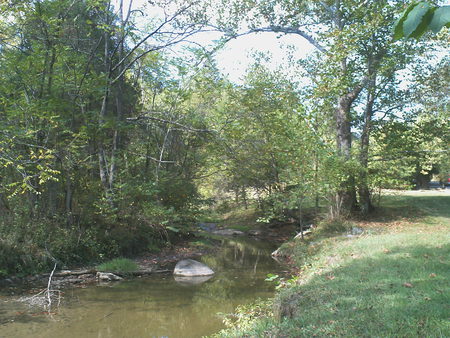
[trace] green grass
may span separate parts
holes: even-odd
[[[306,242],[296,241],[286,246],[301,270],[295,282],[280,290],[267,314],[253,318],[240,314],[237,326],[221,333],[222,337],[243,336],[262,337],[266,336],[287,337],[337,336],[350,337],[450,337],[450,323],[449,319],[450,289],[448,281],[450,277],[450,195],[409,194],[385,197],[380,211],[371,219],[357,222],[357,226],[365,228],[365,232],[362,236],[348,237],[335,235],[331,237],[313,238]]]
[[[136,263],[131,260],[124,258],[117,258],[99,265],[97,268],[98,271],[120,273],[125,274],[138,270],[138,267]]]

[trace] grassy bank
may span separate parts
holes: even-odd
[[[289,254],[299,269],[299,275],[282,288],[273,302],[240,309],[233,319],[235,326],[221,333],[220,336],[289,337],[334,336],[395,337],[442,337],[450,335],[449,309],[450,299],[450,290],[448,282],[450,275],[450,193],[435,192],[431,193],[408,193],[385,196],[377,213],[370,220],[354,221],[354,225],[365,230],[361,235],[351,236],[335,233],[326,236],[318,231],[305,241],[297,240],[284,246],[285,253]]]

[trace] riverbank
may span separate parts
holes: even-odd
[[[175,277],[171,274],[156,274],[109,283],[100,283],[78,288],[68,288],[53,294],[51,310],[34,307],[30,308],[27,303],[17,301],[17,296],[0,296],[0,314],[1,336],[10,337],[48,337],[46,338],[99,336],[106,337],[147,337],[145,336],[194,338],[210,335],[224,328],[221,317],[217,313],[229,313],[239,305],[251,303],[258,299],[267,299],[274,296],[274,285],[264,281],[268,273],[273,272],[283,276],[286,269],[271,258],[270,253],[277,247],[266,241],[242,236],[231,236],[218,239],[215,246],[216,250],[197,259],[211,268],[216,273],[207,280],[188,281],[184,278]]]
[[[407,337],[428,336],[446,336],[450,330],[446,308],[449,302],[450,254],[449,238],[450,230],[450,194],[440,191],[430,192],[409,192],[392,194],[382,197],[380,209],[368,220],[354,220],[347,226],[358,231],[334,232],[317,230],[303,240],[297,239],[284,244],[281,250],[300,272],[292,279],[287,281],[274,280],[282,286],[273,302],[256,303],[253,307],[240,308],[230,319],[231,328],[217,335],[222,337],[262,336],[291,337],[332,336],[403,336]]]
[[[158,253],[148,253],[144,255],[133,258],[132,261],[137,265],[138,269],[132,273],[123,275],[119,274],[123,277],[133,278],[146,275],[171,272],[171,270],[177,261],[187,258],[197,258],[214,251],[214,245],[205,245],[205,241],[202,242],[198,241],[181,241],[169,247],[164,248]],[[55,289],[59,289],[69,287],[83,287],[98,281],[97,274],[98,270],[96,266],[85,266],[83,267],[75,267],[71,269],[58,270],[53,273],[51,280],[51,286]],[[47,272],[25,276],[9,276],[0,280],[3,293],[11,293],[16,294],[26,290],[26,292],[31,292],[30,290],[46,287],[51,273]]]
[[[276,228],[262,225],[255,222],[255,218],[251,211],[246,212],[247,216],[242,216],[242,210],[235,214],[231,212],[225,216],[223,220],[218,220],[214,224],[214,232],[204,231],[200,226],[196,233],[191,233],[185,238],[173,243],[157,252],[149,252],[130,259],[137,265],[138,270],[125,274],[118,273],[119,277],[128,279],[153,274],[170,273],[177,262],[185,258],[198,259],[205,255],[214,253],[217,248],[221,238],[248,237],[280,245],[295,234],[294,227],[291,223]],[[63,289],[69,287],[82,287],[99,282],[97,272],[117,272],[99,270],[96,265],[85,265],[62,270],[57,269],[51,277],[51,287],[55,289]],[[4,294],[20,294],[34,292],[39,292],[42,288],[47,287],[51,271],[21,276],[6,276],[0,280],[0,291]],[[219,233],[230,231],[230,235],[224,236]]]

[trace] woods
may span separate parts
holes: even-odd
[[[393,42],[393,27],[408,1],[255,1],[211,2],[154,1],[144,6],[135,2],[92,0],[31,0],[1,2],[0,10],[0,274],[36,271],[59,265],[78,264],[118,256],[128,256],[161,247],[192,230],[208,211],[234,202],[257,205],[262,212],[261,222],[293,217],[301,224],[307,209],[337,220],[353,214],[367,215],[374,209],[373,194],[383,188],[425,188],[433,175],[443,182],[450,176],[448,95],[449,89],[448,28],[415,40],[402,39]],[[242,84],[233,83],[220,72],[214,53],[230,41],[254,34],[298,35],[316,47],[304,60],[292,59],[288,68],[270,68],[270,55],[255,55]],[[195,37],[213,31],[222,35],[212,46],[202,46]]]

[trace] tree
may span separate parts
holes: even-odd
[[[186,25],[176,21],[179,16],[192,10],[188,3],[176,8],[169,3],[162,14],[150,23],[146,32],[139,32],[136,27],[136,17],[140,12],[124,8],[121,1],[115,9],[108,1],[32,0],[1,3],[0,44],[0,177],[0,209],[7,215],[0,219],[1,236],[12,243],[27,242],[23,249],[31,251],[37,247],[43,255],[34,253],[32,257],[54,257],[67,262],[140,250],[167,230],[163,227],[179,215],[175,208],[189,207],[196,193],[192,180],[197,163],[196,152],[204,144],[202,139],[176,127],[179,115],[190,115],[178,105],[175,116],[162,116],[152,124],[156,133],[169,135],[161,145],[159,135],[149,135],[133,124],[128,119],[142,114],[144,91],[142,84],[150,72],[161,74],[162,80],[145,80],[152,83],[157,93],[158,82],[170,83],[170,77],[175,77],[173,70],[164,72],[167,63],[161,55],[162,51],[185,40],[201,28],[201,23]],[[168,157],[172,167],[165,167],[164,160],[157,162],[158,174],[145,177],[139,182],[127,171],[136,163],[134,170],[140,172],[142,162],[133,153],[141,142],[148,145],[148,160],[155,152]],[[165,106],[170,108],[169,99],[183,95],[183,91],[175,80],[163,95],[167,101]],[[178,178],[178,188],[184,188],[187,193],[178,195],[175,191],[163,193],[174,176]],[[145,203],[136,203],[136,209],[128,202],[137,198],[146,199]],[[180,171],[189,181],[183,186]],[[141,141],[152,137],[158,141],[151,143]],[[164,187],[155,185],[153,181],[166,182]],[[142,190],[135,189],[141,182]],[[144,63],[144,59],[157,61]]]
[[[279,34],[295,34],[304,38],[318,50],[315,55],[316,63],[321,69],[318,73],[321,80],[315,96],[325,98],[328,115],[333,113],[337,152],[345,162],[351,163],[354,156],[352,144],[352,128],[357,120],[353,109],[363,93],[368,92],[365,117],[362,121],[363,137],[360,159],[362,168],[367,168],[366,157],[370,134],[371,113],[378,85],[377,76],[386,69],[386,64],[392,63],[392,54],[398,55],[397,47],[390,44],[390,31],[395,13],[402,9],[403,2],[392,3],[387,1],[367,2],[335,0],[337,1],[287,1],[236,2],[223,11],[218,24],[228,37],[237,37],[243,34],[263,32],[271,32]],[[354,171],[350,170],[337,195],[342,201],[343,211],[347,212],[358,207]],[[370,205],[367,187],[360,188],[364,213],[370,209]],[[243,15],[248,16],[247,27],[242,27]],[[359,181],[365,182],[364,175]],[[331,106],[335,112],[329,111]]]

